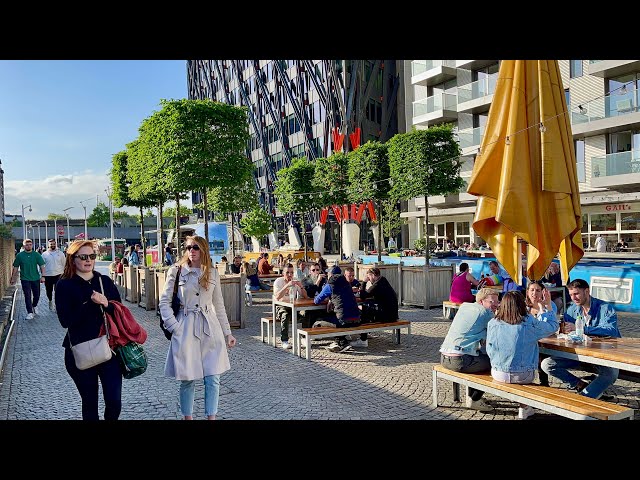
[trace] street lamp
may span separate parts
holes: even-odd
[[[30,213],[32,210],[31,204],[27,206],[22,205],[22,212],[23,240],[27,238],[27,230],[25,218],[25,208],[29,208]]]
[[[87,224],[87,220],[86,207],[83,202],[85,202],[89,200],[92,200],[92,198],[90,198],[79,202],[82,206],[84,210],[84,239],[86,240],[88,239]]]
[[[70,246],[70,236],[69,217],[69,213],[68,215],[67,211],[75,207],[72,206],[70,207],[65,208],[67,209],[63,209],[64,214],[65,213],[67,221],[67,232],[68,240],[67,249],[69,245]]]
[[[105,192],[108,196],[109,202],[110,224],[111,248],[111,257],[112,261],[115,261],[115,250],[114,229],[113,210],[113,206],[110,188],[108,186]]]
[[[42,243],[41,242],[41,237],[40,222],[39,222],[36,224],[38,228],[38,247],[41,247]]]

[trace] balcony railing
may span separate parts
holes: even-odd
[[[459,144],[462,149],[478,146],[481,144],[482,139],[486,126],[483,126],[471,129],[466,129],[458,131]]]
[[[456,100],[456,95],[441,93],[423,99],[417,100],[413,102],[413,118],[440,110],[451,110],[455,111],[457,103]]]
[[[631,150],[633,151],[620,152],[591,158],[592,168],[592,177],[599,177],[628,174],[633,173],[640,173],[640,150]]]
[[[450,67],[455,68],[455,61],[451,60],[413,60],[412,63],[412,76],[420,74],[437,67],[447,66]]]
[[[623,94],[616,92],[586,104],[581,111],[576,112],[574,107],[571,113],[571,120],[573,124],[577,124],[624,115],[631,113],[637,112],[639,108],[639,90],[631,90]]]
[[[496,82],[499,73],[494,73],[480,80],[464,85],[458,86],[457,92],[458,94],[458,104],[493,94],[495,92]]]

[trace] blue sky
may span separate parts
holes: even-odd
[[[44,219],[51,212],[63,214],[62,209],[73,206],[69,213],[72,218],[84,218],[84,210],[79,202],[89,199],[85,204],[89,215],[98,200],[107,203],[105,190],[109,184],[108,174],[113,156],[138,136],[138,128],[142,121],[160,108],[160,99],[179,99],[187,97],[186,60],[100,60],[0,61],[0,158],[4,172],[6,214],[21,214],[22,206],[31,204],[32,212],[25,212],[28,220]]]

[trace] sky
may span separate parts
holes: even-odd
[[[71,218],[85,218],[82,203],[87,206],[87,217],[99,201],[108,204],[106,190],[110,183],[109,174],[113,155],[125,149],[126,144],[138,138],[138,128],[143,120],[160,109],[160,99],[181,99],[187,97],[186,60],[45,60],[8,61],[3,59],[0,63],[0,158],[4,172],[5,214],[21,215],[23,205],[27,220],[44,220],[50,212],[63,214],[63,208],[72,207],[68,212]],[[133,213],[136,208],[121,208]]]

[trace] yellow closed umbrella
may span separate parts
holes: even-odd
[[[581,234],[582,222],[575,156],[564,91],[557,60],[503,60],[501,64],[484,135],[468,187],[468,193],[479,196],[473,228],[491,247],[497,259],[518,283],[522,283],[519,238],[528,243],[526,275],[536,280],[542,278],[553,258],[559,253],[563,281],[567,282],[569,270],[583,257]]]

